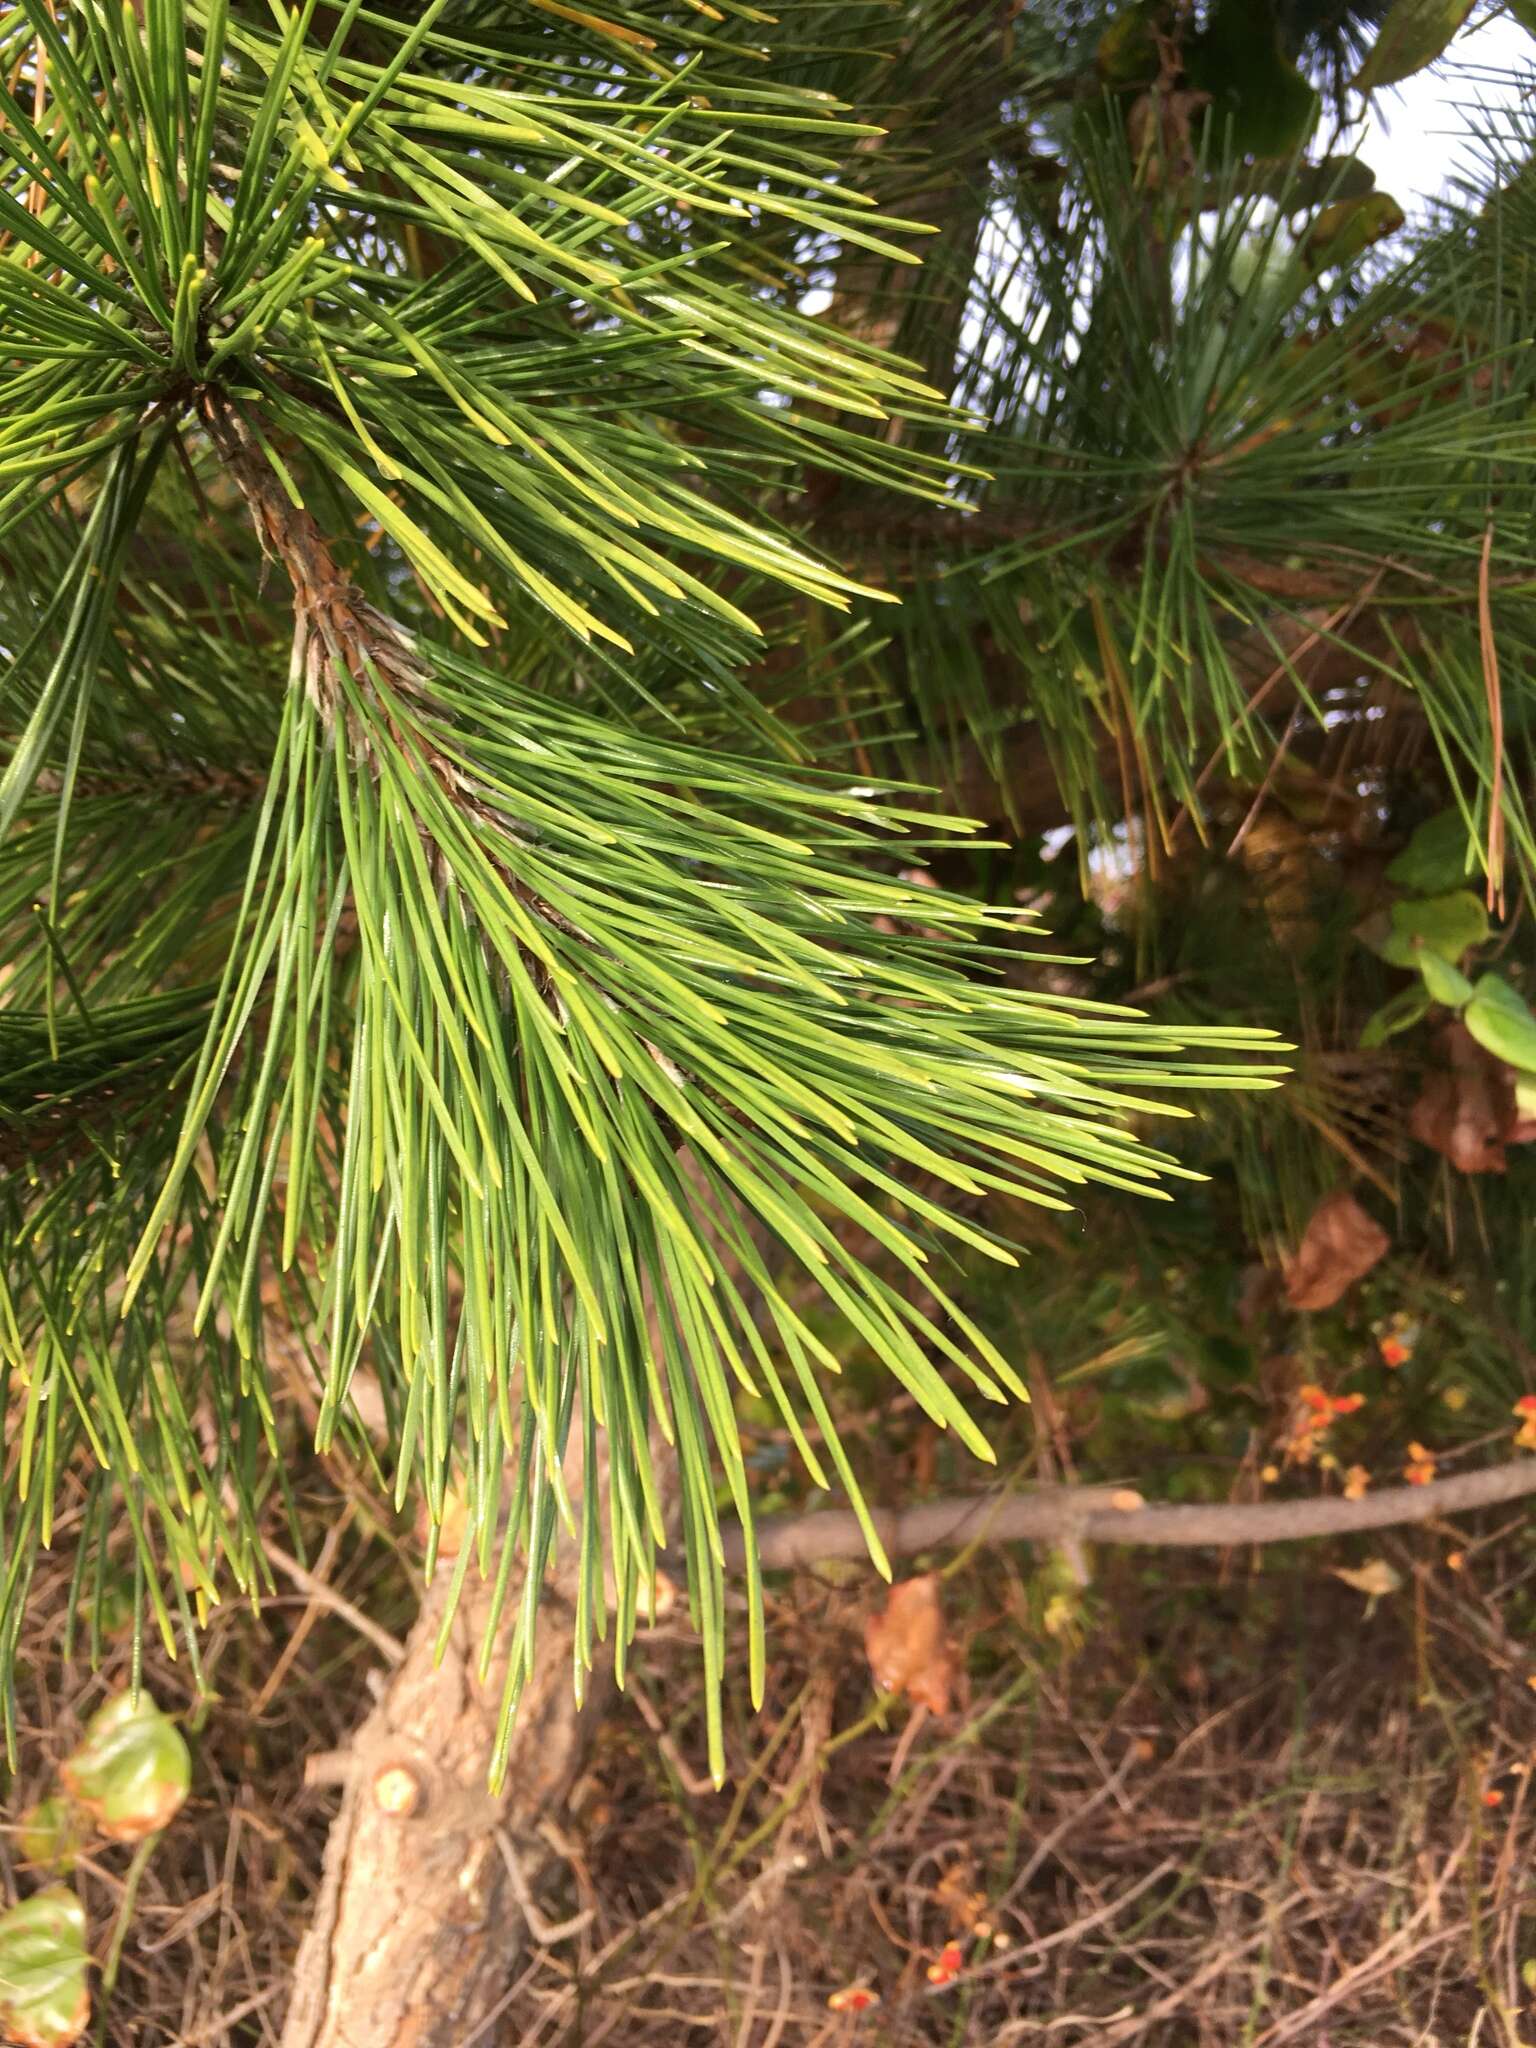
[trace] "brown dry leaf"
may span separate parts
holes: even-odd
[[[975,1930],[987,1903],[987,1896],[984,1890],[974,1888],[974,1869],[969,1855],[963,1852],[960,1858],[949,1866],[940,1879],[935,1889],[935,1900],[956,1932],[968,1934]]]
[[[1333,1575],[1348,1586],[1374,1599],[1386,1597],[1400,1590],[1404,1582],[1400,1573],[1386,1560],[1374,1557],[1358,1568],[1334,1567]]]
[[[1408,1118],[1412,1136],[1445,1155],[1463,1174],[1504,1173],[1506,1144],[1520,1141],[1520,1116],[1511,1070],[1476,1042],[1460,1021],[1452,1021],[1437,1036],[1443,1064],[1431,1073]]]
[[[1391,1241],[1349,1191],[1342,1188],[1322,1199],[1309,1220],[1296,1253],[1284,1266],[1285,1295],[1293,1309],[1322,1310],[1333,1305],[1382,1258]]]
[[[891,1586],[883,1612],[866,1620],[865,1648],[875,1682],[882,1691],[905,1694],[937,1715],[947,1714],[956,1674],[953,1648],[948,1638],[939,1596],[939,1574],[931,1573]]]

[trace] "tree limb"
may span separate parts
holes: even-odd
[[[1074,1540],[1167,1547],[1221,1547],[1290,1541],[1398,1526],[1536,1495],[1536,1457],[1527,1457],[1417,1486],[1391,1487],[1353,1500],[1335,1496],[1216,1505],[1147,1505],[1126,1489],[1055,1487],[931,1502],[905,1509],[872,1512],[871,1520],[891,1557],[979,1542],[1035,1541],[1057,1544]],[[868,1555],[863,1533],[852,1511],[820,1511],[804,1515],[769,1518],[757,1525],[757,1546],[764,1569]],[[727,1565],[738,1567],[745,1557],[740,1529],[726,1531]]]

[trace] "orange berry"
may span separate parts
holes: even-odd
[[[936,1985],[945,1985],[953,1981],[960,1973],[963,1966],[963,1953],[959,1943],[952,1940],[946,1944],[936,1961],[928,1966],[926,1973],[928,1981]]]
[[[859,2013],[880,2005],[880,1995],[870,1987],[862,1985],[849,1985],[828,1996],[827,2005],[831,2011]]]

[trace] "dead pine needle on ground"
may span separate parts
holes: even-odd
[[[872,1571],[841,1566],[780,1577],[773,1594],[770,1694],[759,1717],[734,1686],[727,1699],[728,1783],[708,1785],[696,1643],[676,1612],[642,1640],[629,1699],[607,1718],[553,1842],[558,1858],[539,1901],[545,1923],[578,1922],[567,1937],[537,1944],[486,2039],[530,2048],[650,2048],[689,2040],[748,2048],[1047,2042],[1054,2048],[1339,2048],[1534,2041],[1536,1661],[1522,1646],[1530,1543],[1507,1518],[1380,1540],[1401,1586],[1369,1611],[1316,1546],[1232,1558],[1219,1578],[1207,1557],[1098,1553],[1092,1587],[1043,1599],[1041,1562],[1019,1547],[976,1554],[942,1584],[961,1697],[945,1716],[875,1693],[864,1652],[864,1625],[884,1599]],[[257,1617],[230,1607],[214,1618],[203,1657],[215,1703],[199,1709],[185,1666],[148,1654],[144,1681],[188,1725],[196,1762],[192,1799],[148,1857],[100,2039],[117,2048],[273,2048],[334,1798],[305,1783],[307,1761],[339,1746],[366,1709],[379,1655],[329,1599],[283,1587]],[[128,1680],[127,1634],[96,1674],[42,1653],[25,1672],[21,1750],[0,1847],[8,1889],[21,1874],[13,1826],[103,1695]],[[128,1852],[95,1843],[76,1872],[99,1958],[121,1912]],[[391,1565],[388,1546],[350,1529],[325,1564],[339,1602],[374,1603]],[[70,1577],[50,1562],[46,1594],[62,1627]],[[281,1659],[283,1684],[258,1683]]]

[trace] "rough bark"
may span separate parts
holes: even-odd
[[[465,2048],[471,2040],[494,2042],[494,2017],[531,1937],[525,1905],[554,1859],[537,1825],[564,1801],[606,1702],[608,1687],[596,1674],[581,1712],[572,1695],[572,1615],[567,1588],[553,1581],[541,1604],[536,1668],[518,1711],[504,1793],[494,1798],[486,1788],[507,1655],[499,1651],[483,1684],[475,1669],[489,1591],[468,1585],[440,1664],[433,1657],[449,1575],[445,1570],[426,1597],[400,1662],[334,1772],[344,1783],[341,1809],[331,1829],[316,1906],[299,1955],[282,2048]]]
[[[573,1688],[578,1547],[562,1543],[540,1599],[535,1665],[518,1702],[501,1794],[487,1789],[520,1583],[515,1570],[485,1679],[478,1672],[493,1588],[470,1569],[441,1660],[435,1655],[452,1571],[441,1569],[373,1709],[340,1756],[322,1759],[311,1779],[342,1783],[342,1801],[328,1839],[321,1882],[299,1954],[281,2048],[499,2048],[504,2038],[496,2024],[529,1946],[578,1929],[550,1927],[537,1906],[537,1890],[558,1858],[540,1826],[561,1810],[614,1696],[611,1671],[601,1664],[589,1674],[580,1709]],[[649,1452],[663,1516],[674,1525],[678,1486],[676,1452],[653,1422]],[[573,1497],[590,1481],[600,1488],[599,1523],[608,1521],[606,1439],[599,1436],[600,1468],[588,1476],[573,1444],[564,1472]]]

